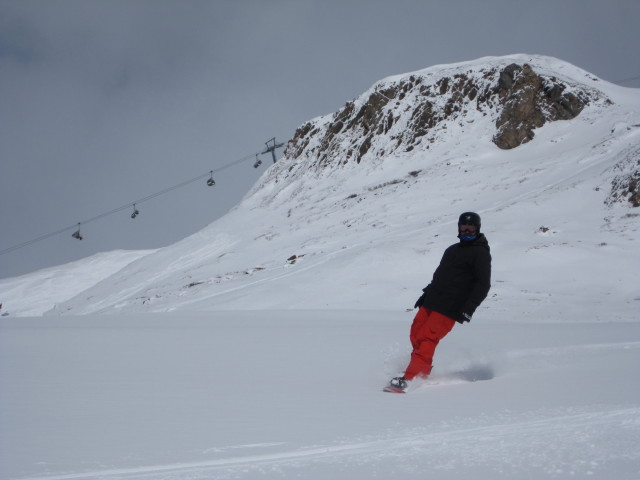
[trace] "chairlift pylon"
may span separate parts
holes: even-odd
[[[266,142],[265,143],[266,147],[265,151],[261,152],[261,154],[271,153],[273,161],[273,163],[276,163],[275,150],[275,149],[280,148],[285,144],[283,143],[276,143],[276,138],[274,137]]]

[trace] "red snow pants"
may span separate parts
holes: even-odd
[[[410,338],[413,349],[411,355],[411,360],[405,371],[404,377],[409,380],[419,377],[425,378],[431,373],[434,353],[439,341],[449,333],[455,324],[454,320],[437,312],[420,307],[413,321],[410,332]]]

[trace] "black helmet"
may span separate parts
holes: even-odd
[[[474,225],[476,228],[476,234],[480,232],[481,222],[480,216],[474,212],[465,212],[460,215],[458,223],[458,228],[462,225]]]

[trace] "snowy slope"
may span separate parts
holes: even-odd
[[[197,234],[142,259],[74,298],[55,307],[54,314],[116,313],[122,311],[155,312],[181,310],[324,308],[376,308],[395,309],[413,306],[416,294],[428,282],[444,248],[455,241],[456,220],[461,211],[477,210],[484,219],[483,226],[494,252],[494,290],[486,307],[517,312],[517,317],[535,318],[540,302],[548,302],[559,319],[569,310],[591,319],[630,319],[639,309],[634,281],[640,258],[634,242],[640,219],[627,202],[605,205],[614,178],[625,168],[633,168],[640,154],[640,96],[637,91],[610,85],[575,67],[555,59],[515,55],[429,69],[383,80],[353,102],[366,102],[372,91],[406,78],[419,76],[435,81],[452,72],[483,72],[488,65],[496,69],[515,61],[528,61],[536,71],[553,72],[575,87],[597,92],[597,97],[573,120],[551,122],[536,130],[534,140],[511,150],[500,150],[491,140],[495,132],[495,113],[468,108],[464,115],[444,121],[435,128],[435,142],[386,155],[372,154],[391,148],[395,127],[404,125],[401,115],[386,134],[387,144],[378,138],[360,163],[335,161],[355,138],[339,138],[332,163],[322,166],[313,155],[313,143],[298,158],[285,157],[273,166],[235,209]],[[388,109],[405,111],[413,101],[408,94],[403,101],[387,105]],[[312,120],[317,129],[330,124],[335,115]],[[598,297],[606,298],[608,302],[593,301]]]
[[[0,478],[54,480],[142,480],[305,479],[309,480],[390,478],[447,480],[552,479],[636,480],[640,474],[640,392],[637,369],[640,359],[640,323],[514,323],[505,313],[458,327],[439,345],[432,385],[420,386],[405,396],[383,393],[381,388],[408,360],[408,330],[412,315],[403,312],[327,311],[218,312],[209,314],[167,314],[15,319],[6,316],[0,322]],[[480,378],[468,383],[450,374],[458,372]]]
[[[411,122],[401,115],[412,96],[382,106],[399,117],[358,162],[340,158],[360,137],[336,135],[324,163],[310,150],[323,144],[310,142],[297,157],[290,152],[271,168],[235,209],[200,232],[173,245],[145,255],[108,275],[105,265],[93,268],[103,280],[87,288],[63,266],[55,273],[76,296],[66,301],[59,289],[40,286],[38,305],[58,304],[43,317],[0,317],[0,480],[40,480],[365,479],[562,479],[635,480],[640,478],[640,296],[637,283],[639,214],[623,196],[611,195],[612,182],[619,186],[640,160],[640,92],[610,85],[575,67],[551,58],[516,55],[432,68],[383,80],[353,102],[365,105],[375,89],[387,89],[410,76],[438,79],[463,71],[468,75],[526,60],[537,70],[600,93],[574,120],[547,122],[529,142],[507,151],[495,146],[495,110],[444,119],[432,133],[437,141],[414,143],[412,150],[395,149],[394,137]],[[445,247],[455,241],[457,215],[469,208],[480,212],[493,255],[493,288],[470,324],[458,325],[439,345],[431,378],[405,395],[382,394],[381,387],[407,365],[413,302],[429,279]],[[337,115],[311,120],[321,138]],[[7,306],[25,295],[16,290]]]
[[[47,268],[32,273],[9,279],[0,279],[0,302],[4,302],[2,312],[9,315],[24,316],[38,316],[51,309],[58,303],[68,300],[136,260],[153,252],[153,249],[143,251],[115,251],[97,254],[87,258],[56,267]]]

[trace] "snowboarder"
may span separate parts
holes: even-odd
[[[419,310],[413,321],[410,332],[410,340],[413,348],[410,361],[403,376],[393,378],[384,390],[401,393],[407,390],[410,381],[416,378],[426,378],[431,372],[434,352],[440,340],[450,332],[456,322],[463,324],[470,321],[475,310],[486,297],[490,288],[491,266],[490,250],[486,237],[480,232],[481,222],[480,216],[473,212],[466,212],[460,215],[458,223],[458,237],[460,241],[446,249],[429,285],[423,289],[423,293],[414,306]]]

